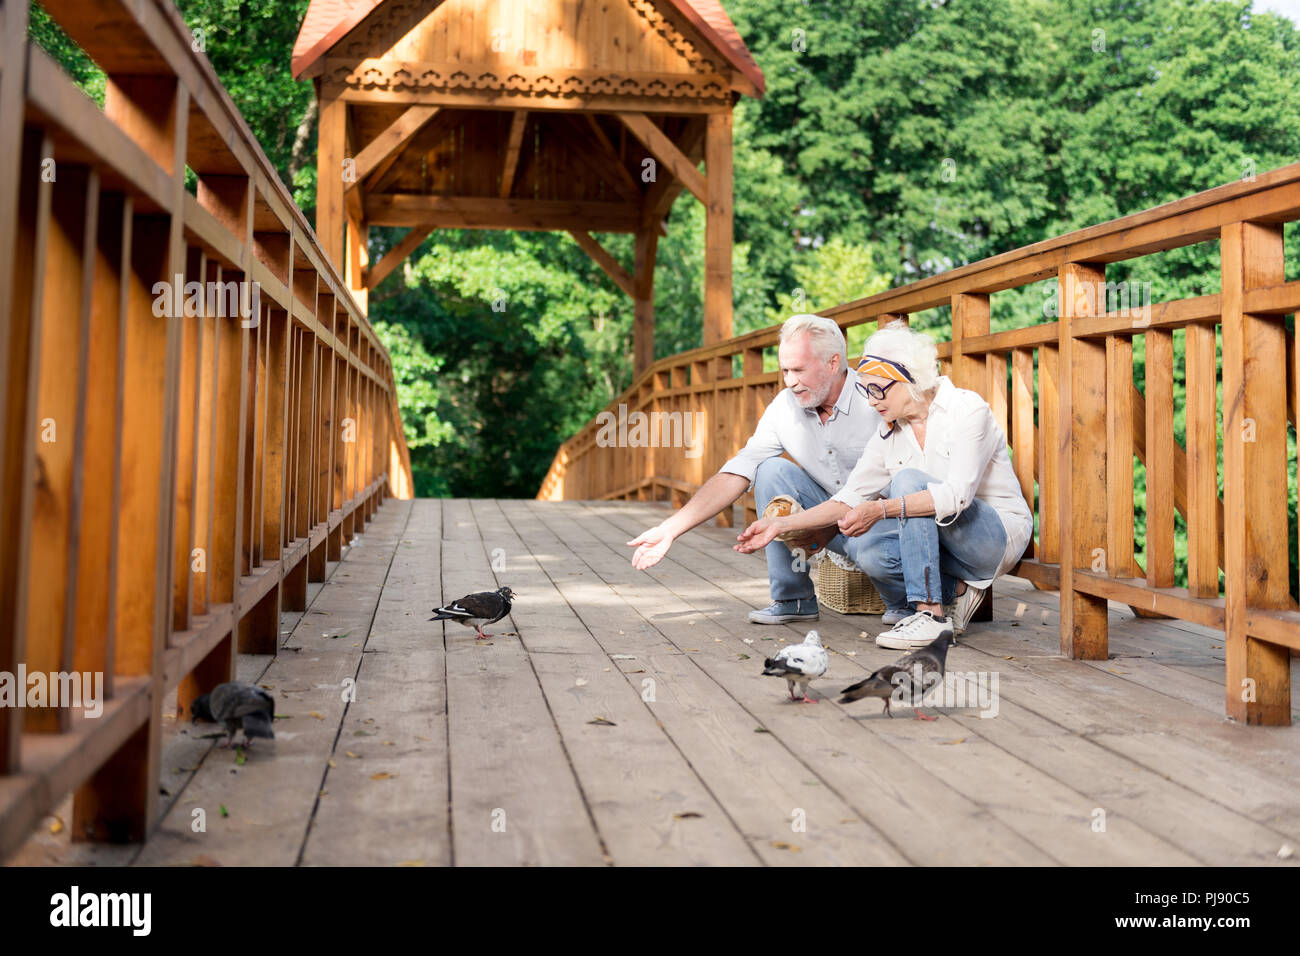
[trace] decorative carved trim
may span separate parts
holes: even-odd
[[[628,0],[634,12],[644,19],[650,27],[661,36],[696,70],[709,73],[719,73],[725,71],[722,63],[697,47],[693,41],[687,38],[683,26],[675,15],[670,19],[656,5],[653,0]]]
[[[486,65],[427,63],[369,59],[354,66],[327,61],[323,80],[358,90],[422,90],[445,91],[466,90],[508,92],[543,97],[587,96],[600,94],[719,101],[729,100],[730,84],[723,76],[700,73],[667,75],[579,70],[552,70]]]

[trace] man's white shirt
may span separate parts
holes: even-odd
[[[770,402],[747,444],[718,470],[744,477],[752,484],[758,465],[763,461],[786,453],[829,494],[833,495],[842,489],[871,438],[882,429],[882,419],[855,386],[856,378],[846,370],[843,385],[829,417],[822,423],[816,408],[801,408],[790,388],[785,388]]]

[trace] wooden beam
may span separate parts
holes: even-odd
[[[408,108],[361,151],[354,159],[355,178],[346,186],[350,190],[377,170],[381,163],[390,160],[395,160],[396,156],[405,146],[439,111],[441,107],[425,105],[415,105]]]
[[[568,124],[572,130],[575,141],[571,150],[571,155],[598,180],[609,183],[621,197],[640,206],[645,196],[635,185],[631,185],[612,171],[609,163],[600,161],[599,154],[601,149],[598,143],[592,139],[586,126],[576,117],[559,117],[560,122],[570,120]],[[622,170],[621,165],[617,161],[613,164]]]
[[[633,332],[634,376],[638,376],[653,364],[655,331],[654,308],[654,271],[658,239],[657,232],[644,228],[636,234],[635,247],[634,290],[634,328]]]
[[[733,240],[733,200],[732,113],[711,114],[707,122],[706,143],[707,193],[706,208],[704,318],[703,344],[707,345],[731,338],[733,325],[732,252]]]
[[[513,113],[506,151],[499,194],[501,199],[508,198],[512,190],[528,112],[524,110],[517,110]]]
[[[701,201],[707,205],[709,201],[705,177],[671,139],[643,113],[621,111],[616,114],[633,135],[650,151],[654,158]],[[726,115],[728,130],[730,127],[730,112]]]
[[[364,200],[365,221],[370,225],[423,226],[466,228],[605,231],[612,232],[635,232],[639,226],[640,208],[626,203],[555,200],[503,199],[486,197],[409,194],[367,195]]]
[[[611,166],[618,174],[621,180],[637,194],[641,195],[641,187],[628,170],[622,157],[614,147],[606,135],[595,114],[587,112],[584,116],[595,140],[601,151],[610,162]],[[687,153],[689,159],[689,150],[682,150]]]
[[[586,231],[569,229],[569,233],[578,244],[625,293],[636,300],[637,294],[633,279],[621,265]]]
[[[365,289],[374,290],[397,266],[411,255],[433,231],[433,227],[414,227],[394,246],[383,255],[376,265],[367,270],[365,276]]]

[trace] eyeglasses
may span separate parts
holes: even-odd
[[[880,401],[885,399],[887,392],[895,385],[899,383],[896,381],[892,381],[887,385],[882,387],[874,383],[862,383],[860,380],[855,382],[856,388],[870,398]]]

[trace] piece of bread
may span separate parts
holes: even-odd
[[[789,495],[776,495],[769,503],[762,514],[764,518],[782,517],[798,513],[804,510],[799,502]],[[786,541],[803,536],[808,532],[789,532],[777,535],[777,540]]]

